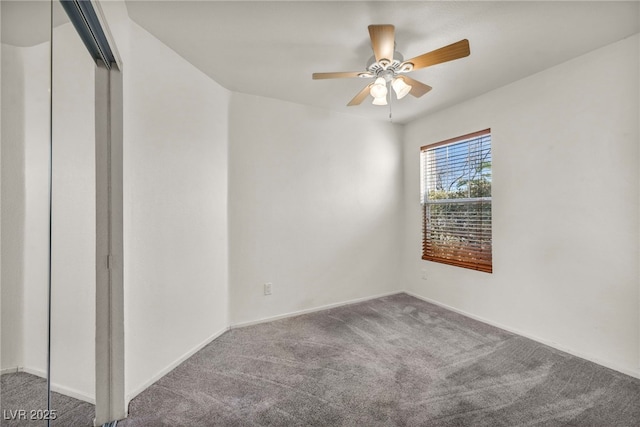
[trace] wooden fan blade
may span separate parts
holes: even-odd
[[[330,72],[328,73],[313,73],[312,75],[312,79],[323,79],[344,78],[350,78],[357,77],[364,72]]]
[[[411,86],[410,94],[415,97],[421,97],[432,89],[431,87],[427,85],[409,77],[405,75],[397,77],[404,79],[405,83]]]
[[[353,98],[347,105],[348,106],[355,106],[361,104],[364,100],[369,94],[371,84],[369,85],[368,85]]]
[[[393,25],[370,25],[368,26],[371,41],[376,61],[380,61],[382,59],[393,60],[394,47],[395,43],[395,33]]]
[[[469,41],[466,39],[441,48],[404,61],[404,63],[413,63],[413,70],[420,69],[425,67],[442,63],[468,56],[470,54]]]

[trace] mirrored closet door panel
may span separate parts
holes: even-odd
[[[57,415],[50,425],[69,426],[92,425],[95,414],[95,292],[96,284],[95,249],[96,245],[95,178],[95,63],[67,15],[60,0],[53,0],[53,15],[62,17],[53,27],[52,40],[52,237],[51,316],[51,365],[50,378],[52,392],[51,409]],[[67,2],[67,7],[75,7],[73,2]]]
[[[46,414],[48,395],[47,375],[48,369],[49,227],[50,83],[50,69],[51,3],[47,1],[4,1],[0,2],[1,26],[1,166],[1,306],[1,365],[0,400],[2,408],[1,426],[46,425]]]
[[[95,73],[96,65],[77,33],[60,1],[9,1],[1,0],[2,40],[1,169],[2,196],[1,281],[2,320],[1,349],[2,379],[1,385],[2,426],[92,426],[95,415],[95,298],[96,276],[95,253]]]

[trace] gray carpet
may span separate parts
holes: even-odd
[[[1,427],[29,427],[33,426],[42,427],[47,425],[46,421],[31,418],[30,410],[46,410],[47,403],[46,386],[46,380],[42,378],[23,372],[5,374],[0,377],[0,404],[2,411],[0,422]],[[95,413],[94,405],[54,392],[51,398],[51,409],[56,411],[56,419],[51,421],[51,426],[70,427],[87,427],[92,426]],[[21,409],[26,410],[26,419],[17,419],[10,415]],[[34,418],[39,415],[35,413]]]
[[[130,418],[117,424],[122,427],[155,426],[490,426],[640,426],[640,381],[595,364],[427,303],[405,294],[399,294],[362,303],[229,331],[197,353],[135,398],[130,405]]]

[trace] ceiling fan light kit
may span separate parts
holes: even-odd
[[[378,77],[373,85],[371,86],[370,91],[371,96],[375,98],[379,98],[386,97],[388,91],[386,85],[386,81],[383,77]]]
[[[312,79],[350,78],[356,77],[363,78],[375,78],[374,83],[368,85],[355,96],[347,105],[352,106],[361,104],[369,94],[374,98],[373,105],[387,105],[388,86],[392,87],[397,99],[401,99],[410,94],[415,97],[420,97],[431,90],[430,86],[408,77],[405,74],[419,69],[465,57],[470,54],[469,41],[465,39],[441,48],[415,57],[405,61],[403,56],[395,50],[395,29],[393,25],[372,25],[368,27],[374,55],[367,61],[366,71],[360,72],[313,73]]]
[[[392,85],[397,97],[397,99],[401,99],[405,97],[409,93],[412,88],[412,86],[405,83],[403,78],[402,77],[398,77],[393,80]]]
[[[372,103],[374,105],[378,105],[383,106],[389,104],[387,103],[386,94],[385,96],[379,97],[375,97]]]

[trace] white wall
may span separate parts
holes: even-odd
[[[1,176],[1,202],[5,209],[2,213],[1,224],[2,233],[0,248],[2,268],[1,275],[1,321],[2,327],[1,366],[2,370],[16,368],[22,365],[23,353],[23,327],[22,310],[23,304],[24,248],[25,185],[24,166],[24,94],[22,49],[2,43],[1,48],[1,69],[2,75],[1,120],[12,126],[4,125],[1,130],[2,151]]]
[[[386,293],[399,289],[397,277],[399,258],[398,222],[401,197],[401,130],[385,121],[373,121],[272,99],[234,93],[231,105],[229,191],[231,322],[237,324],[359,298]],[[264,296],[262,285],[267,282],[272,282],[273,295]]]
[[[406,127],[405,162],[404,280],[409,290],[419,295],[544,341],[625,372],[639,376],[640,347],[638,246],[639,220],[639,87],[639,39],[637,35],[412,123]],[[493,275],[421,260],[421,227],[419,197],[419,146],[491,127],[493,150]],[[421,269],[426,270],[427,280],[421,280]]]
[[[227,160],[229,92],[220,86],[134,23],[124,24],[121,19],[112,26],[124,64],[124,216],[125,346],[126,392],[129,398],[141,391],[197,348],[228,328]],[[105,13],[112,12],[107,5]]]
[[[30,372],[42,375],[46,372],[47,342],[48,280],[48,209],[49,129],[49,47],[47,42],[33,47],[23,48],[24,80],[25,87],[24,96],[24,137],[25,161],[24,165],[25,185],[25,203],[23,245],[24,243],[24,279],[23,283],[24,301],[22,313],[24,325],[23,338],[24,352],[23,367]]]

